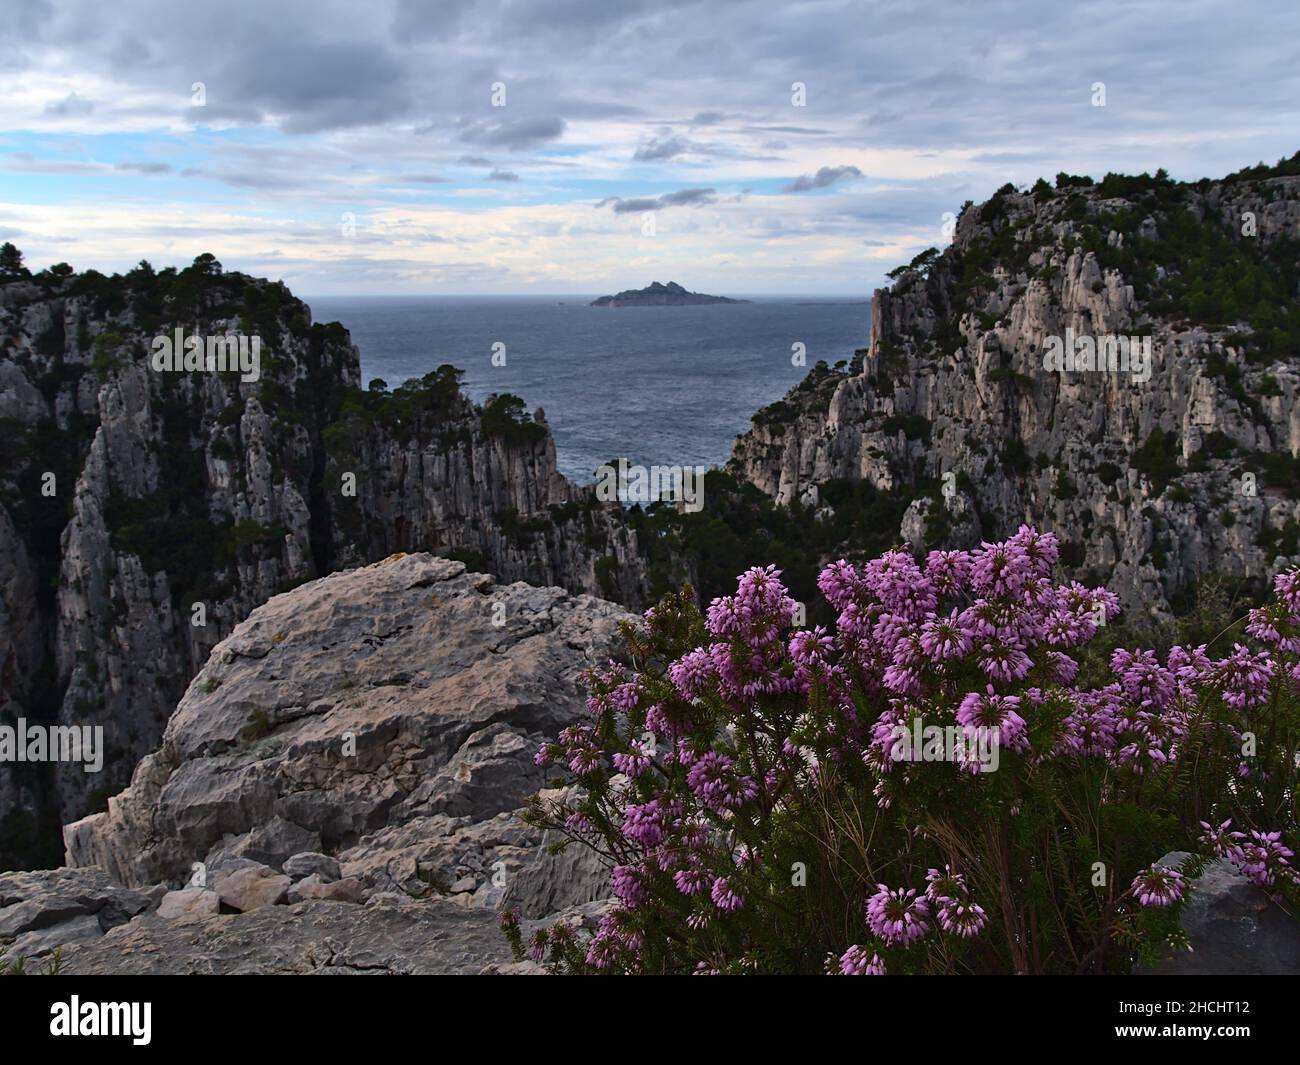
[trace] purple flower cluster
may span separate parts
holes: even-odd
[[[1180,901],[1186,890],[1185,878],[1176,870],[1152,865],[1138,874],[1131,886],[1132,893],[1144,907],[1168,907]]]
[[[1252,830],[1247,833],[1234,830],[1230,819],[1216,826],[1203,821],[1199,823],[1203,831],[1201,842],[1216,856],[1227,860],[1246,876],[1262,887],[1273,887],[1280,881],[1298,882],[1300,877],[1288,862],[1295,854],[1282,840],[1282,835],[1279,831],[1265,832]]]
[[[878,884],[876,893],[867,900],[865,910],[866,922],[872,933],[889,946],[909,946],[924,937],[931,930],[927,919],[931,916],[929,900],[924,896],[918,896],[915,889],[890,889],[887,885]]]
[[[905,551],[890,551],[860,566],[842,559],[823,568],[816,584],[837,615],[835,628],[792,629],[799,610],[774,567],[755,567],[740,576],[735,595],[715,599],[705,613],[703,646],[676,650],[660,675],[612,663],[588,674],[590,721],[570,726],[537,753],[538,765],[560,763],[610,805],[567,814],[566,830],[584,839],[597,836],[597,822],[616,835],[612,891],[621,904],[588,943],[587,963],[598,970],[636,964],[649,915],[668,892],[695,932],[762,906],[770,891],[753,880],[765,862],[763,836],[734,834],[796,804],[820,779],[821,769],[855,765],[883,812],[927,772],[951,787],[980,787],[969,748],[948,756],[957,765],[927,766],[923,759],[895,762],[889,753],[898,731],[916,720],[994,739],[1015,766],[1100,766],[1110,780],[1138,786],[1171,765],[1193,769],[1207,701],[1223,707],[1214,721],[1226,745],[1238,745],[1255,727],[1250,716],[1300,685],[1300,570],[1277,576],[1275,603],[1251,612],[1245,633],[1265,650],[1237,644],[1226,657],[1212,661],[1205,646],[1114,650],[1109,663],[1112,680],[1098,688],[1080,689],[1074,652],[1119,614],[1119,600],[1107,590],[1051,581],[1061,548],[1055,536],[1023,525],[1013,537],[969,551],[930,551],[922,563]],[[845,974],[882,974],[882,952],[907,949],[936,931],[965,940],[985,932],[991,919],[969,892],[964,876],[947,868],[928,870],[925,892],[879,884],[862,908],[874,944],[852,946],[829,966]],[[1296,880],[1282,831],[1235,831],[1227,820],[1217,827],[1205,824],[1204,844],[1264,887]],[[1176,906],[1190,888],[1180,873],[1152,866],[1136,874],[1131,893],[1145,907]],[[663,608],[646,613],[649,626],[668,624]],[[699,972],[714,972],[723,959],[698,960]],[[1243,782],[1255,770],[1243,760]]]

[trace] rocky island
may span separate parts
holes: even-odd
[[[639,290],[626,290],[611,296],[603,296],[591,302],[590,306],[612,307],[635,306],[677,306],[719,304],[743,304],[751,301],[690,292],[675,282],[670,282],[666,285],[656,281],[649,286]]]

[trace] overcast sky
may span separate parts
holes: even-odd
[[[13,240],[36,268],[61,260],[110,273],[148,257],[155,265],[182,264],[209,250],[229,268],[284,279],[297,293],[600,293],[672,279],[704,292],[869,295],[890,268],[943,239],[944,212],[1040,175],[1167,169],[1177,178],[1212,176],[1300,150],[1300,5],[1295,0],[1139,2],[676,2],[672,0],[434,0],[154,2],[150,0],[1,0],[0,239]],[[1094,106],[1096,82],[1105,83],[1105,106]]]

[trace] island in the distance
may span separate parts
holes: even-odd
[[[747,303],[751,301],[690,292],[675,282],[665,284],[654,282],[649,286],[639,290],[626,290],[611,296],[603,296],[591,302],[590,306],[612,307],[633,306],[674,306],[716,304],[736,304]]]

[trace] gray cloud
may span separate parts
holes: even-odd
[[[633,157],[635,161],[644,162],[671,159],[687,153],[691,150],[691,145],[687,140],[679,136],[671,135],[666,135],[652,140],[636,150]]]
[[[173,167],[169,164],[158,162],[124,162],[117,164],[117,170],[136,172],[146,174],[163,174],[173,172]]]
[[[562,135],[566,127],[565,121],[557,117],[535,117],[531,118],[509,119],[493,123],[481,121],[472,123],[462,130],[461,139],[465,142],[515,151],[536,146],[556,139]]]
[[[803,175],[785,186],[782,191],[788,193],[797,193],[827,187],[847,178],[859,178],[863,176],[859,168],[851,165],[831,167],[821,167],[814,175]]]
[[[626,198],[610,197],[597,202],[596,207],[612,206],[614,213],[619,214],[662,210],[669,207],[686,206],[700,206],[716,202],[716,190],[712,188],[687,188],[653,198]]]
[[[93,112],[95,106],[92,101],[80,97],[77,93],[73,92],[60,101],[47,103],[44,109],[45,114],[55,116],[74,116],[85,115]]]
[[[496,168],[488,174],[486,179],[490,181],[511,182],[517,182],[520,180],[518,174],[508,170]]]

